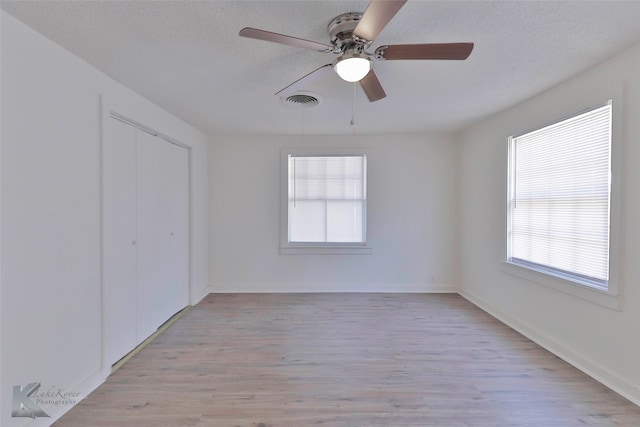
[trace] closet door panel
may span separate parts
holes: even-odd
[[[166,168],[171,171],[172,178],[167,194],[170,199],[169,208],[169,219],[171,268],[168,285],[167,314],[171,316],[189,304],[189,151],[185,148],[170,144],[166,147],[170,163]]]
[[[154,332],[164,321],[166,291],[170,269],[170,237],[167,231],[167,225],[170,221],[170,213],[166,193],[166,189],[170,180],[166,173],[166,161],[163,148],[167,143],[151,135],[139,133],[143,136],[139,139],[138,150],[138,285],[137,289],[138,303],[137,319],[138,341],[141,342]]]
[[[182,148],[156,137],[146,134],[139,140],[138,151],[138,337],[140,342],[151,334],[165,321],[188,304],[188,151]]]
[[[136,182],[136,129],[110,117],[105,123],[102,146],[103,188],[103,290],[105,361],[110,366],[129,352],[137,344],[136,333],[137,268],[136,253],[137,191]]]

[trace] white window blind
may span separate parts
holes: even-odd
[[[288,155],[288,239],[290,243],[353,243],[364,244],[366,240],[366,155],[330,156],[300,156]]]
[[[527,267],[544,271],[579,282],[606,288],[609,276],[610,160],[611,144],[611,101],[605,105],[535,131],[511,138],[510,217],[509,261]]]

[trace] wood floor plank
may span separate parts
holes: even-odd
[[[640,408],[600,384],[485,313],[458,295],[446,294],[210,294],[115,373],[108,380],[53,425],[60,427],[113,426],[322,427],[507,426],[640,426]]]

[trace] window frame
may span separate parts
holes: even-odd
[[[579,298],[618,311],[622,310],[622,292],[619,274],[620,250],[620,203],[622,170],[621,145],[622,91],[620,87],[612,91],[610,87],[606,97],[581,103],[578,108],[572,107],[565,108],[562,114],[555,114],[555,117],[549,117],[540,125],[525,131],[512,133],[506,140],[507,152],[505,224],[505,251],[502,266],[503,272],[526,280]],[[587,280],[579,280],[579,276],[566,275],[559,271],[525,263],[510,261],[511,214],[512,186],[512,136],[517,135],[523,135],[555,124],[603,106],[611,102],[610,186],[609,207],[609,280],[606,288],[591,283]]]
[[[286,148],[281,150],[280,159],[280,254],[325,254],[329,255],[342,254],[350,254],[365,255],[373,253],[368,243],[368,235],[367,231],[368,225],[367,197],[365,196],[363,222],[364,242],[289,242],[289,195],[288,191],[289,177],[289,156],[328,157],[333,156],[337,157],[346,156],[365,156],[365,162],[369,161],[367,150],[361,149],[335,148]],[[365,167],[364,177],[365,181],[365,187],[368,187],[368,172]]]

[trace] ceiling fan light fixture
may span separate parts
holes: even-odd
[[[339,76],[344,80],[348,82],[356,82],[361,80],[370,72],[372,65],[371,61],[369,58],[355,54],[351,54],[349,55],[343,55],[337,59],[334,65],[334,69]]]
[[[321,74],[328,72],[330,67],[346,82],[359,82],[365,94],[370,102],[377,101],[387,96],[373,68],[372,59],[383,60],[466,60],[475,46],[473,42],[455,43],[433,43],[386,45],[381,46],[371,53],[366,51],[379,34],[408,0],[370,0],[365,12],[349,12],[337,16],[330,21],[327,27],[330,39],[330,45],[274,32],[247,27],[239,31],[240,36],[321,52],[341,55],[337,59],[314,70],[276,93],[278,95],[289,93],[297,87],[302,87],[302,81],[309,82],[312,77],[316,78]],[[311,101],[296,97],[286,102],[306,103]]]

